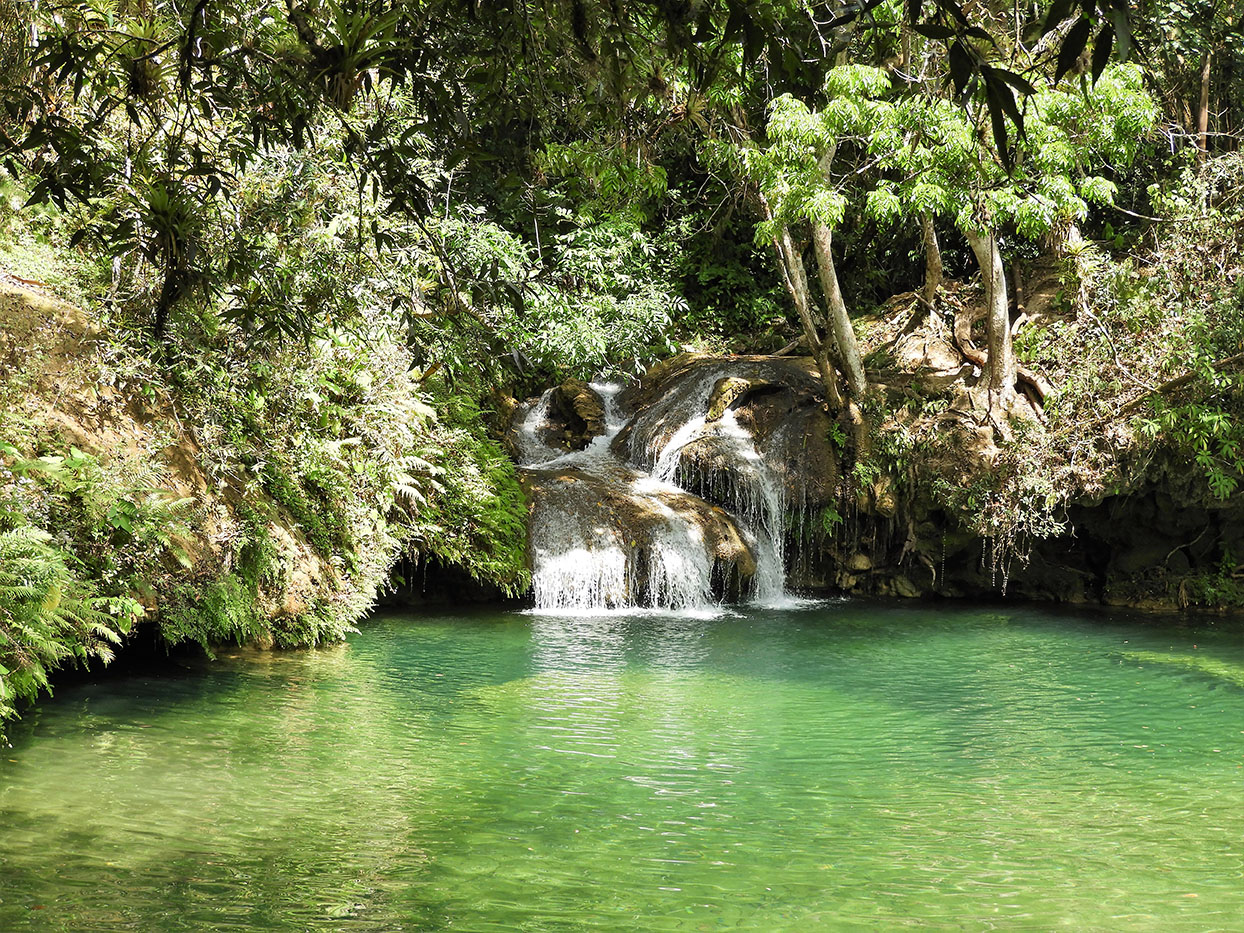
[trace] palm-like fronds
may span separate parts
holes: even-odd
[[[68,556],[53,544],[49,534],[32,526],[24,525],[0,533],[0,720],[13,715],[15,702],[33,697],[48,687],[49,673],[65,663],[87,664],[94,658],[106,663],[113,658],[113,650],[136,616],[138,608],[132,601],[109,600],[99,597],[73,573]]]

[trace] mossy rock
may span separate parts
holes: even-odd
[[[554,394],[553,407],[564,422],[570,449],[575,450],[583,448],[595,437],[603,433],[605,429],[605,414],[603,401],[594,389],[582,380],[572,379],[561,384]]]
[[[719,421],[729,409],[755,389],[765,385],[763,381],[733,376],[726,376],[717,380],[710,395],[705,419],[708,423]]]

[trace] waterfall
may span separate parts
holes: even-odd
[[[541,435],[540,429],[547,424],[554,389],[548,389],[536,400],[520,408],[516,443],[519,465],[526,465],[552,460],[559,456],[562,452],[545,444]]]
[[[639,458],[651,461],[651,474],[656,480],[671,483],[721,505],[734,516],[747,537],[756,559],[757,569],[751,580],[750,595],[756,602],[769,603],[781,601],[785,595],[785,568],[784,563],[785,517],[784,491],[778,477],[758,451],[751,435],[738,421],[733,411],[727,409],[719,420],[710,423],[704,414],[690,415],[662,446],[650,437],[647,450],[639,452]],[[705,470],[698,464],[686,465],[681,454],[694,443],[704,443],[717,455],[709,469]],[[718,374],[714,372],[700,381],[687,400],[701,411],[707,406],[713,383]],[[680,408],[687,416],[689,406],[685,405]]]
[[[538,609],[580,612],[624,608],[632,605],[637,582],[633,550],[600,512],[601,505],[571,486],[557,489],[554,500],[545,504],[530,530],[533,571],[533,592]],[[626,422],[618,414],[616,400],[621,385],[593,383],[591,387],[602,401],[606,429],[581,451],[564,452],[551,447],[542,440],[550,412],[553,389],[547,391],[521,414],[517,435],[520,467],[535,470],[578,470],[605,477],[611,484],[626,481],[624,466],[609,452],[609,446]]]
[[[536,609],[577,613],[650,607],[679,610],[703,610],[715,607],[714,578],[721,582],[720,556],[706,537],[704,514],[735,529],[756,564],[745,591],[752,600],[768,604],[784,597],[784,492],[778,477],[761,456],[751,435],[729,409],[718,420],[709,422],[704,414],[718,373],[713,371],[698,379],[689,391],[670,392],[631,420],[618,409],[619,384],[591,384],[602,405],[604,429],[581,450],[564,452],[547,444],[554,389],[519,411],[514,438],[521,467],[542,482],[539,506],[531,518],[529,543]],[[712,464],[707,470],[685,456],[693,443],[712,453]],[[629,438],[617,439],[629,427]]]

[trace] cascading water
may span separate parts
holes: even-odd
[[[735,456],[731,469],[713,471],[705,484],[706,490],[715,501],[724,501],[731,512],[740,518],[742,525],[752,537],[758,568],[752,578],[752,595],[755,600],[765,603],[782,600],[785,595],[785,568],[784,564],[785,518],[784,490],[766,461],[757,450],[750,434],[737,420],[733,411],[727,410],[716,424],[718,436],[724,439]]]
[[[547,444],[553,389],[522,412],[515,435],[521,467],[544,480],[540,503],[529,524],[535,606],[541,610],[584,612],[647,606],[681,610],[703,609],[715,605],[714,583],[722,584],[723,570],[713,542],[706,538],[703,515],[729,524],[755,564],[745,574],[750,597],[763,603],[780,599],[784,593],[784,505],[782,488],[746,430],[729,409],[713,422],[704,415],[717,373],[709,373],[686,392],[678,392],[642,413],[630,423],[630,436],[618,444],[617,437],[628,424],[617,403],[621,386],[595,383],[590,387],[602,403],[604,430],[579,451],[565,452]],[[683,453],[692,443],[712,447],[715,468],[703,471],[687,464]],[[639,524],[619,520],[621,513],[642,515],[642,534],[627,530]],[[629,464],[618,454],[630,451]]]
[[[522,418],[518,423],[518,431],[516,441],[520,466],[552,460],[564,453],[544,443],[539,430],[547,421],[554,389],[548,389],[524,410]]]
[[[641,462],[651,462],[651,473],[657,481],[672,483],[722,505],[736,518],[752,549],[758,566],[750,582],[750,597],[763,604],[782,600],[785,595],[785,569],[784,564],[785,514],[784,491],[776,475],[758,451],[751,435],[738,421],[733,411],[727,408],[715,422],[702,413],[706,408],[719,373],[710,371],[688,394],[676,400],[669,412],[651,423],[658,425],[684,416],[687,420],[662,444],[659,438],[638,428],[631,435],[632,455]],[[707,469],[701,459],[688,464],[683,454],[693,444],[705,445],[712,451]]]
[[[533,588],[536,606],[543,609],[582,611],[619,608],[630,605],[635,587],[634,567],[628,547],[614,530],[572,486],[558,492],[555,500],[547,503],[530,529],[533,570]],[[609,453],[609,444],[625,423],[617,415],[616,396],[621,386],[595,383],[592,387],[604,405],[605,431],[580,451],[563,452],[544,443],[542,431],[548,419],[554,389],[548,390],[524,413],[517,434],[520,467],[542,470],[579,470],[619,479],[622,465]]]
[[[581,451],[559,452],[541,441],[543,422],[549,416],[549,392],[524,415],[518,434],[520,464],[528,470],[560,473],[565,478],[547,498],[531,527],[533,586],[537,609],[585,611],[634,607],[643,595],[651,605],[676,609],[698,609],[712,602],[712,564],[699,528],[664,501],[667,496],[684,492],[671,484],[658,482],[623,463],[611,452],[611,444],[627,421],[619,414],[616,398],[622,387],[616,384],[594,384],[590,387],[602,401],[604,430]],[[589,478],[621,491],[657,518],[650,527],[649,541],[626,540],[609,515],[610,507],[598,498],[599,485]]]

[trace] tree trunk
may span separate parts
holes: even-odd
[[[983,235],[965,231],[966,235],[980,266],[986,299],[988,386],[991,411],[997,413],[1008,412],[1014,402],[1017,367],[1011,336],[1008,299],[1005,271],[994,232]]]
[[[1199,147],[1198,160],[1203,163],[1207,155],[1208,145],[1208,118],[1212,52],[1207,48],[1204,54],[1201,72],[1200,95],[1196,119],[1196,129]]]
[[[943,264],[939,245],[932,217],[928,212],[921,213],[922,234],[925,256],[925,276],[921,297],[925,306],[930,309],[943,280]]]
[[[822,380],[826,401],[833,411],[842,411],[843,399],[838,387],[837,374],[829,359],[827,350],[821,339],[814,320],[814,313],[802,258],[794,245],[787,225],[782,225],[772,238],[780,274],[796,308],[803,329],[804,337]],[[763,217],[770,222],[775,219],[768,201],[761,190],[756,192]],[[746,126],[745,113],[736,104],[733,111],[737,123],[741,128]]]
[[[812,227],[818,271],[826,308],[828,324],[836,345],[850,394],[857,401],[863,398],[866,388],[866,381],[857,340],[841,292],[832,255],[832,233],[826,224],[814,223]]]
[[[784,281],[797,309],[806,341],[813,356],[825,387],[826,398],[831,408],[839,411],[842,407],[842,398],[837,386],[837,375],[828,357],[828,351],[819,334],[813,316],[810,292],[802,260],[794,245],[787,226],[783,226],[773,239]]]
[[[795,247],[787,226],[783,225],[773,236],[773,240],[779,271],[798,313],[806,342],[816,364],[824,386],[826,399],[831,409],[842,410],[842,398],[837,386],[837,377],[815,323],[810,293],[801,256]],[[759,199],[762,212],[766,220],[773,221],[773,215],[767,200],[761,192]]]
[[[828,326],[833,336],[842,370],[847,382],[850,396],[857,402],[863,399],[867,386],[858,344],[841,291],[832,254],[832,232],[826,224],[815,221],[812,225],[815,254],[820,282],[825,302]],[[832,184],[830,169],[836,150],[836,144],[832,144],[819,160],[819,168],[826,184]]]

